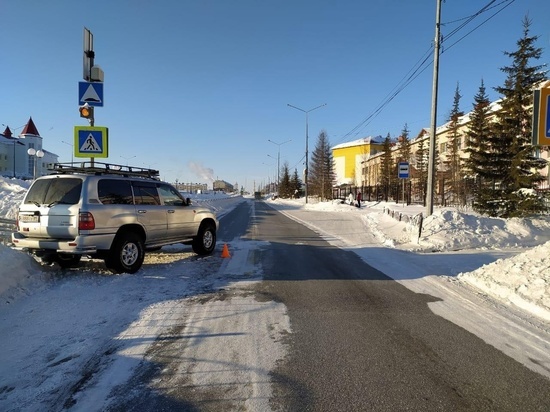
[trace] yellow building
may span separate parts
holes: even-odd
[[[367,166],[368,159],[375,154],[382,151],[383,147],[383,139],[380,137],[366,137],[354,141],[343,143],[333,147],[332,150],[334,165],[334,169],[336,177],[336,186],[347,184],[358,186],[363,185],[362,178],[364,170]]]

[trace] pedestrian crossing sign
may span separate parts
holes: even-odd
[[[108,127],[74,126],[74,157],[93,157],[104,158],[108,157]]]

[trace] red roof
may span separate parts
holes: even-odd
[[[9,127],[7,126],[4,132],[3,133],[4,136],[7,137],[11,137],[12,135],[12,133]]]
[[[29,134],[32,135],[40,136],[40,135],[32,119],[32,117],[30,117],[28,122],[25,126],[21,133],[21,135]]]

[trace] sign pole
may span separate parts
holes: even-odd
[[[93,44],[93,35],[90,30],[85,27],[83,35],[83,78],[85,82],[79,82],[79,103],[91,106],[91,115],[87,117],[90,127],[75,127],[75,157],[86,157],[90,156],[90,164],[93,169],[95,157],[108,157],[108,129],[104,127],[95,128],[94,106],[103,106],[103,73],[100,68],[94,66],[94,62],[95,54]]]
[[[402,179],[402,190],[403,194],[402,192],[403,198],[403,208],[405,205],[405,179]]]

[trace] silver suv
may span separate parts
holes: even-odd
[[[19,209],[17,220],[17,232],[13,233],[12,240],[16,249],[25,250],[39,257],[46,263],[56,262],[63,268],[77,266],[83,254],[104,260],[107,267],[115,272],[136,273],[142,265],[146,250],[154,250],[166,245],[179,243],[190,244],[195,254],[204,255],[212,253],[216,244],[216,234],[219,224],[215,214],[207,208],[192,206],[190,200],[185,198],[171,185],[160,181],[156,170],[93,162],[85,162],[76,167],[71,164],[54,164],[53,174],[37,178],[30,187]]]

